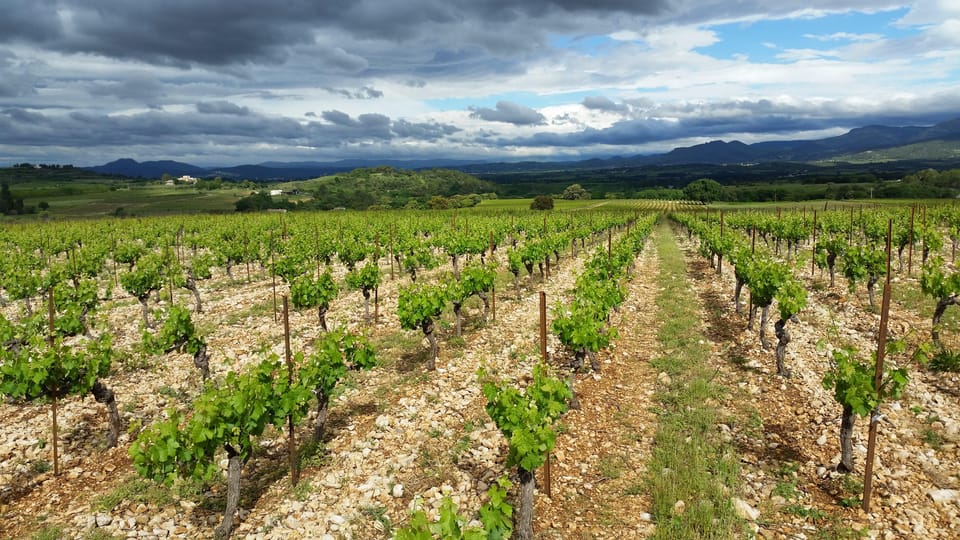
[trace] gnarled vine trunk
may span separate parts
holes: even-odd
[[[875,288],[877,281],[878,283],[879,276],[870,275],[867,284],[867,288],[869,304],[871,308],[875,308]]]
[[[590,360],[591,366],[594,372],[599,373],[600,371],[600,366],[597,359],[596,354],[592,351],[588,349],[586,352],[587,356]]]
[[[771,347],[767,339],[766,332],[767,324],[769,316],[769,310],[770,304],[761,307],[761,312],[759,334],[762,349],[767,350]]]
[[[370,289],[365,288],[361,290],[364,298],[364,321],[369,323],[370,318],[369,309]]]
[[[776,362],[778,375],[785,377],[791,377],[791,371],[786,368],[784,363],[785,359],[786,347],[792,339],[786,325],[788,321],[780,318],[775,324],[775,334],[778,339],[778,343],[776,349]]]
[[[314,429],[313,438],[314,442],[319,442],[323,436],[329,412],[329,402],[330,396],[321,390],[315,392],[318,404],[317,411],[317,416],[314,425]]]
[[[487,322],[490,309],[490,305],[489,296],[486,291],[482,291],[477,294],[482,301],[484,306],[482,317],[482,322],[485,323]]]
[[[220,525],[217,526],[214,532],[215,538],[222,539],[229,538],[232,532],[234,519],[234,515],[237,511],[240,495],[240,477],[243,464],[239,455],[231,446],[227,445],[228,459],[227,489],[226,506],[223,519]]]
[[[855,424],[856,416],[851,405],[844,405],[841,421],[840,435],[841,455],[841,461],[838,466],[838,471],[850,473],[854,471],[853,456],[853,432]]]
[[[149,308],[148,304],[149,296],[149,291],[146,295],[138,297],[138,301],[140,302],[141,306],[141,310],[142,320],[145,328],[152,328],[149,318]]]
[[[193,362],[195,366],[201,371],[202,379],[204,382],[208,379],[210,374],[209,367],[209,358],[207,354],[207,347],[206,343],[201,343],[198,350],[194,355]]]
[[[438,355],[438,346],[435,334],[434,332],[435,328],[434,322],[431,320],[424,324],[422,329],[430,344],[430,353],[427,362],[427,370],[432,371],[436,370],[436,359]]]
[[[198,288],[194,277],[192,271],[188,275],[185,282],[184,287],[193,293],[195,301],[195,313],[202,313],[202,303]]]
[[[460,337],[462,336],[462,303],[458,302],[452,302],[454,314],[455,314],[455,336]]]
[[[535,480],[535,476],[533,471],[528,471],[522,467],[518,467],[519,478],[520,482],[520,494],[519,503],[514,523],[514,532],[518,540],[532,540],[533,536],[532,524],[534,508]]]
[[[327,332],[328,330],[326,318],[326,314],[328,310],[328,306],[318,306],[318,320],[320,325],[324,332]]]
[[[115,398],[114,392],[99,380],[94,383],[92,389],[92,393],[96,402],[107,405],[109,425],[110,429],[107,440],[107,448],[112,448],[117,445],[121,424],[120,418]]]
[[[955,296],[951,296],[946,298],[942,298],[938,300],[933,316],[931,334],[932,340],[935,346],[940,347],[940,343],[939,330],[943,314],[948,306],[953,305],[958,303],[958,298]]]

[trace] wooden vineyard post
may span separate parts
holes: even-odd
[[[491,289],[491,301],[492,317],[492,321],[496,323],[496,289],[494,285]]]
[[[914,228],[916,206],[914,204],[911,208],[911,213],[909,233],[908,260],[908,278],[912,272],[912,258],[913,250]]]
[[[850,220],[848,232],[848,244],[853,244],[852,239],[854,227],[854,211],[852,206],[850,209]]]
[[[288,299],[285,294],[282,299],[283,309],[284,335],[284,350],[285,360],[287,368],[288,384],[292,387],[293,377],[293,367],[290,340],[289,312],[288,303]],[[288,414],[288,441],[289,463],[292,485],[296,486],[299,479],[299,472],[297,467],[296,446],[293,417]]]
[[[923,231],[926,231],[927,222],[926,221],[926,206],[923,206],[922,211],[921,225]],[[926,253],[927,251],[926,242],[927,234],[924,232],[921,237],[921,253]],[[922,263],[925,262],[922,258]]]
[[[391,223],[390,236],[389,252],[390,270],[390,275],[391,281],[395,279],[394,270],[394,255],[395,257],[394,246],[395,223]]]
[[[719,217],[720,237],[721,241],[723,240],[724,230],[724,225],[723,212],[721,209],[719,212]],[[722,275],[722,253],[718,255],[717,270],[717,275]]]
[[[888,230],[886,248],[887,268],[881,308],[881,317],[878,335],[874,383],[874,387],[878,393],[878,403],[883,401],[882,388],[883,366],[886,347],[891,291],[891,280],[890,276],[891,256],[892,220],[888,220]],[[880,416],[878,409],[874,409],[871,413],[869,425],[867,454],[864,475],[863,511],[869,514],[873,483],[873,468],[875,456],[878,424]]]
[[[812,237],[811,260],[811,278],[813,278],[815,273],[816,245],[817,236],[817,211],[813,209],[813,220]]]
[[[379,311],[379,307],[378,294],[379,286],[374,287],[374,326],[378,325]],[[379,264],[380,254],[379,233],[376,233],[375,238],[375,245],[374,264],[378,266]],[[378,273],[379,275],[379,268]]]
[[[608,235],[607,250],[608,260],[609,262],[612,258],[612,229],[608,229]]]
[[[57,392],[52,392],[52,432],[54,476],[59,476],[60,472],[59,463],[58,436],[58,399]],[[51,287],[48,294],[48,320],[49,328],[48,343],[52,350],[54,346],[55,340],[55,311],[53,287]]]
[[[270,263],[271,267],[272,285],[273,308],[274,320],[275,325],[278,321],[278,306],[276,290],[276,282],[275,261],[273,241],[273,236],[271,233],[270,253],[271,259]]]
[[[541,357],[544,364],[549,362],[546,339],[546,295],[544,291],[540,291],[539,295],[540,333],[540,343]],[[544,466],[544,490],[546,495],[552,498],[552,494],[551,461],[550,454],[548,451]]]

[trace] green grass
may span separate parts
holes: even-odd
[[[25,205],[37,205],[41,200],[51,205],[47,213],[50,217],[61,218],[94,217],[115,215],[120,207],[127,216],[143,216],[222,212],[234,212],[237,199],[249,194],[249,190],[236,188],[210,191],[199,191],[189,186],[168,186],[153,184],[132,184],[126,188],[110,190],[101,185],[89,186],[76,186],[77,191],[65,194],[55,186],[34,186],[24,199]],[[38,216],[22,216],[25,220]]]
[[[647,482],[653,501],[652,510],[657,526],[655,539],[727,538],[735,535],[741,523],[732,509],[730,494],[738,489],[739,459],[732,447],[722,442],[717,435],[718,411],[706,404],[723,393],[712,381],[714,373],[705,363],[709,351],[699,331],[700,320],[696,295],[687,282],[685,262],[671,232],[662,224],[655,235],[660,262],[659,291],[656,300],[658,308],[659,338],[662,350],[671,352],[652,361],[654,368],[669,374],[672,381],[670,387],[658,393],[658,427],[647,475]],[[674,504],[683,500],[687,509],[678,515],[674,511]]]
[[[42,529],[30,536],[30,540],[58,540],[66,537],[66,532],[61,525],[52,524],[44,527]]]
[[[152,503],[160,507],[174,503],[174,496],[169,489],[155,482],[135,476],[131,476],[111,492],[97,497],[91,501],[91,509],[96,512],[109,512],[113,510],[123,502]]]

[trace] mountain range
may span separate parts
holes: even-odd
[[[887,151],[885,155],[909,156],[926,142],[943,153],[942,159],[957,159],[960,155],[960,117],[928,127],[915,126],[897,127],[875,125],[856,128],[840,136],[814,140],[777,141],[748,144],[738,141],[715,141],[688,147],[676,148],[664,154],[590,159],[578,161],[539,161],[480,163],[462,160],[344,160],[333,162],[266,162],[258,164],[223,167],[200,167],[176,161],[154,161],[138,162],[132,159],[121,159],[88,169],[99,173],[148,178],[161,178],[165,173],[173,176],[220,177],[229,179],[274,180],[280,181],[313,178],[360,168],[385,165],[404,169],[420,169],[443,167],[474,174],[488,174],[530,172],[554,170],[579,170],[672,165],[699,164],[715,165],[772,162],[798,162],[839,161],[870,152]],[[890,152],[901,147],[911,147],[909,151]]]

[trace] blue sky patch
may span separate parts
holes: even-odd
[[[779,53],[792,49],[809,49],[827,51],[854,43],[858,36],[870,36],[880,34],[882,39],[901,39],[918,33],[917,29],[896,26],[892,24],[905,15],[907,8],[870,14],[850,12],[811,19],[793,19],[765,20],[752,23],[736,23],[708,26],[721,39],[713,45],[696,49],[700,53],[721,59],[729,59],[745,55],[751,62],[788,63],[792,60],[778,58]]]

